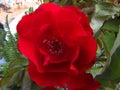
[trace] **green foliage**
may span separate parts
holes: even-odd
[[[5,39],[6,33],[3,29],[0,28],[0,59],[2,56],[3,48]]]
[[[118,32],[119,29],[120,19],[116,18],[117,19],[110,19],[107,21],[105,23],[102,27],[102,29],[109,31]]]
[[[8,69],[8,63],[7,63],[3,65],[2,65],[0,69],[0,75],[1,79],[6,73],[7,75]]]
[[[8,73],[6,74],[2,80],[2,89],[4,90],[8,90],[8,86],[9,88],[10,86],[18,83],[20,79],[20,78],[19,74],[20,76],[19,71],[21,71],[25,69],[21,67],[19,67],[15,68],[9,69]]]
[[[107,52],[106,56],[108,54],[109,57],[110,53],[110,52],[114,43],[115,39],[115,34],[107,31],[104,31],[103,38],[103,42],[105,49],[106,53]]]
[[[5,41],[5,37],[6,33],[4,30],[5,29],[0,29],[0,46],[3,46],[5,44],[3,42]]]
[[[100,34],[102,26],[104,25],[105,21],[106,21],[114,17],[115,17],[115,16],[118,12],[116,10],[117,7],[114,6],[114,4],[105,2],[104,3],[96,4],[96,9],[94,15],[91,20],[91,27],[93,28],[96,39],[99,34]]]
[[[96,38],[98,43],[99,49],[99,50],[103,50],[103,52],[99,52],[100,55],[98,55],[97,59],[101,65],[103,65],[102,69],[103,68],[102,72],[95,76],[96,80],[100,81],[103,87],[108,89],[105,90],[109,90],[108,87],[111,90],[115,90],[119,80],[120,76],[120,54],[120,26],[119,28],[120,22],[120,7],[119,9],[118,5],[108,2],[105,2],[103,3],[96,4],[96,7],[95,12],[91,20],[91,25],[94,31],[95,38]],[[101,61],[99,61],[100,59],[101,57]]]
[[[27,64],[28,66],[28,62],[26,58],[20,53],[19,52],[17,48],[17,35],[13,35],[11,34],[8,22],[8,15],[6,18],[6,27],[7,25],[6,38],[8,39],[4,40],[3,52],[3,56],[7,62],[5,65],[4,64],[1,72],[3,73],[1,73],[2,79],[2,84],[1,82],[2,88],[4,90],[8,90],[8,87],[13,88],[12,90],[19,90],[17,89],[14,88],[19,88],[21,86],[17,84],[22,80],[23,76],[22,78],[21,74],[24,73],[24,69],[25,71]]]
[[[120,66],[120,54],[119,56],[120,52],[120,41],[119,43],[120,39],[120,30],[119,33],[117,35],[116,39],[112,48],[110,52],[110,55],[106,64],[106,66],[101,74],[97,75],[96,78],[96,79],[102,81],[100,82],[104,84],[103,85],[107,86],[106,85],[105,83],[109,84],[109,82],[114,82],[115,85],[117,83],[117,79],[119,79],[120,77],[120,70],[119,72]]]

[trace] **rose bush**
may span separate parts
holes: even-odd
[[[93,33],[91,28],[89,25],[87,16],[81,11],[77,8],[73,6],[69,6],[63,7],[50,3],[47,3],[42,5],[37,9],[33,12],[27,15],[23,16],[23,17],[20,21],[17,26],[18,38],[18,47],[19,51],[27,57],[29,61],[28,70],[30,76],[32,80],[36,82],[39,86],[57,86],[64,87],[67,83],[69,90],[87,90],[90,85],[92,85],[92,89],[88,90],[95,90],[99,87],[99,83],[93,79],[93,77],[89,74],[84,73],[95,63],[96,57],[96,51],[97,47],[95,39],[93,37]],[[78,77],[78,79],[76,78],[74,77]],[[74,80],[72,79],[75,78]]]

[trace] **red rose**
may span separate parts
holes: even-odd
[[[98,88],[100,85],[100,83],[94,80],[91,74],[81,73],[78,74],[78,75],[71,77],[69,82],[68,83],[68,90],[98,90]]]
[[[36,82],[39,86],[52,86],[57,85],[63,87],[68,81],[71,75],[76,75],[79,73],[85,72],[88,69],[95,63],[97,46],[95,41],[92,35],[93,33],[89,25],[87,16],[82,12],[80,10],[73,6],[62,7],[51,3],[47,3],[42,5],[38,8],[38,9],[28,15],[25,15],[20,21],[17,26],[18,38],[18,48],[22,54],[23,53],[29,60],[29,63],[28,68],[29,74],[32,80]]]

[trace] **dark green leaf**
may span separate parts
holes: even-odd
[[[104,84],[104,82],[109,82],[107,83],[115,81],[116,79],[120,78],[120,30],[119,28],[119,32],[113,46],[110,53],[110,58],[109,58],[105,68],[102,73],[96,76],[96,79],[100,81],[102,81],[100,82]]]
[[[96,76],[97,81],[98,80],[105,85],[105,83],[108,83],[117,79],[120,77],[120,47],[118,48],[117,49],[113,55],[112,56],[110,60],[109,60],[105,69],[101,74]],[[110,63],[110,61],[111,61],[111,62]]]
[[[120,45],[120,25],[119,27],[119,31],[117,35],[117,37],[114,44],[112,49],[111,52],[111,56],[114,54],[118,47],[119,49]]]
[[[120,19],[111,19],[113,20],[109,20],[105,22],[102,28],[102,29],[111,31],[118,32],[119,31]]]
[[[104,48],[106,51],[107,55],[110,55],[110,52],[114,43],[115,39],[115,34],[110,32],[106,32],[108,31],[104,32],[103,38]]]

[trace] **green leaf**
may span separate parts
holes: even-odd
[[[119,32],[113,46],[110,53],[110,58],[109,58],[105,68],[102,73],[96,76],[96,79],[100,81],[101,81],[102,84],[104,84],[104,82],[109,82],[107,83],[112,82],[118,79],[119,77],[120,79],[120,30],[119,28]]]
[[[104,48],[108,56],[109,54],[110,56],[110,52],[113,46],[115,39],[115,34],[110,32],[106,32],[108,31],[104,32],[103,36],[103,40]]]
[[[101,30],[100,30],[106,20],[107,20],[113,16],[117,13],[114,9],[114,5],[110,3],[101,3],[96,5],[96,9],[94,14],[91,20],[91,23],[90,24],[94,31],[95,37],[97,37],[100,33]]]
[[[120,47],[118,48],[117,48],[116,52],[113,54],[111,58],[107,64],[107,65],[104,71],[100,74],[95,77],[96,79],[102,83],[102,85],[108,86],[109,83],[114,81],[120,77]]]
[[[110,71],[111,72],[107,73],[112,81],[113,80],[114,80],[119,78],[120,76],[120,45],[117,49],[116,47],[116,50],[112,55],[110,64],[108,68]]]
[[[20,72],[15,72],[10,78],[7,83],[8,88],[9,87],[15,84],[20,81]]]
[[[71,0],[73,1],[73,5],[77,6],[78,4],[77,0]]]
[[[103,3],[98,3],[96,6],[96,12],[99,12],[100,10],[109,9],[107,10],[112,9],[113,9],[114,4],[106,2],[101,2]],[[108,7],[109,7],[110,8],[108,8]]]
[[[116,49],[120,47],[120,25],[119,27],[119,31],[117,35],[117,37],[114,44],[112,49],[111,52],[111,56],[115,53]]]
[[[27,71],[25,71],[24,74],[23,78],[22,83],[21,89],[24,90],[31,90],[32,88],[32,83],[33,83],[30,78]]]
[[[111,31],[118,32],[119,31],[120,19],[113,19],[106,21],[103,26],[102,29]]]
[[[120,47],[118,48],[117,49],[112,56],[110,61],[107,63],[108,65],[103,73],[104,77],[108,80],[114,80],[120,77]],[[109,63],[110,63],[110,64],[109,65]]]
[[[2,80],[2,85],[1,83],[2,87],[2,90],[8,90],[8,85],[13,76],[19,72],[25,69],[22,67],[18,67],[16,68],[10,69],[8,73],[6,74]]]
[[[95,35],[93,36],[98,37],[100,33],[100,29],[102,26],[104,22],[108,17],[101,17],[96,13],[95,13],[91,20],[90,24],[93,30]]]
[[[61,0],[61,5],[64,6],[65,6],[68,0]]]
[[[12,60],[9,65],[9,67],[13,68],[11,67],[17,67],[21,66],[21,67],[29,65],[28,64],[28,60],[24,58],[19,59],[19,58],[15,60]]]
[[[91,73],[92,73],[93,76],[97,76],[95,75],[100,72],[102,69],[102,67],[100,65],[96,64],[94,64],[94,66],[86,72]]]
[[[114,82],[116,81],[107,80],[105,79],[101,76],[97,75],[95,78],[96,80],[100,82],[102,87],[111,88],[113,89],[111,90],[115,90],[116,83]],[[104,89],[107,90],[109,89]]]

